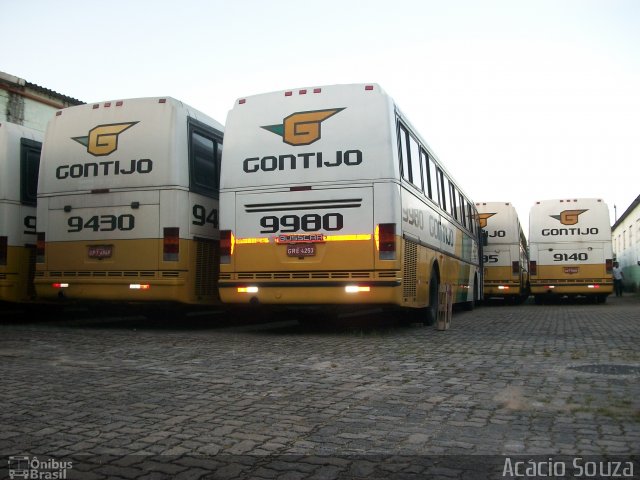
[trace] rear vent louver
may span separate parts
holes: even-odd
[[[404,260],[403,283],[403,297],[408,298],[412,298],[416,297],[416,282],[417,260],[417,244],[407,240],[404,245],[405,251]]]
[[[196,238],[196,272],[195,295],[200,297],[213,295],[217,296],[217,288],[216,279],[219,273],[219,242],[207,239]]]

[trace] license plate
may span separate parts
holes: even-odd
[[[100,259],[105,258],[109,258],[112,256],[113,246],[111,245],[94,245],[88,247],[88,254],[89,258],[96,258]]]
[[[294,245],[287,245],[287,255],[291,257],[297,257],[316,256],[316,245],[312,244],[296,244]]]

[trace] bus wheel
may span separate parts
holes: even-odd
[[[437,271],[434,269],[431,274],[429,285],[429,306],[427,307],[426,318],[427,325],[433,325],[436,323],[438,311],[439,293],[439,281]]]

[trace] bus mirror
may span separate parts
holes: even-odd
[[[482,230],[482,244],[483,246],[487,246],[488,244],[488,232],[484,230]]]

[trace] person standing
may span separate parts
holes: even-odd
[[[619,266],[619,262],[613,262],[613,271],[614,289],[616,297],[622,296],[623,290],[623,283],[624,275],[622,271]]]

